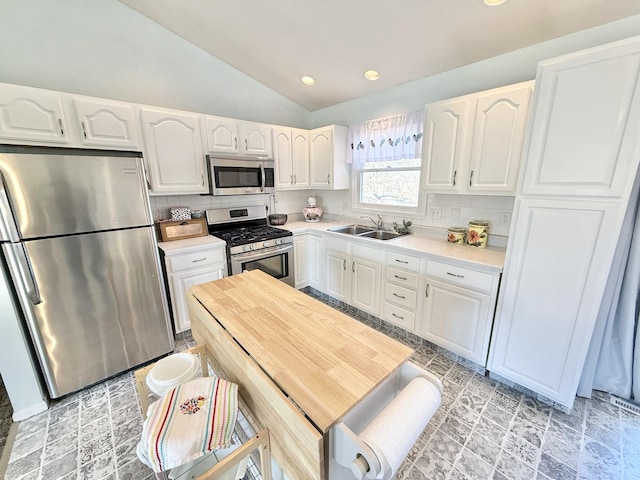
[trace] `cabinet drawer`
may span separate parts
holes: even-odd
[[[415,328],[415,313],[401,307],[385,302],[384,307],[384,319],[409,331],[413,332]]]
[[[385,288],[385,300],[413,310],[415,310],[417,294],[415,290],[411,290],[400,286],[389,283],[386,283]]]
[[[193,268],[201,268],[202,266],[225,262],[225,255],[224,248],[202,250],[173,256],[169,257],[165,257],[171,272],[176,272]]]
[[[409,270],[416,272],[419,270],[420,258],[399,253],[395,252],[388,252],[387,257],[387,265],[392,266],[403,268]]]
[[[477,290],[489,292],[492,287],[494,277],[490,274],[469,269],[433,261],[429,261],[427,267],[427,275],[432,277],[441,279],[449,283]]]
[[[389,282],[409,288],[417,289],[418,280],[418,275],[412,272],[407,271],[388,266],[386,269],[385,277],[387,282]]]

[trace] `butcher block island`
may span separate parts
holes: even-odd
[[[210,361],[220,375],[238,384],[241,396],[262,428],[269,428],[274,459],[290,479],[329,479],[329,432],[356,406],[406,364],[413,350],[375,330],[258,270],[254,270],[192,287],[187,295],[193,336],[198,343],[206,344],[210,353]]]

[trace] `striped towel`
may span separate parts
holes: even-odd
[[[237,397],[238,385],[215,377],[205,377],[189,381],[170,390],[161,398],[149,406],[147,417],[143,425],[142,437],[137,447],[137,454],[140,460],[158,473],[187,463],[213,450],[230,447],[233,430],[236,422],[238,409]]]

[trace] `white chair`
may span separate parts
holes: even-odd
[[[196,459],[167,471],[155,473],[157,479],[168,480],[240,480],[245,477],[249,465],[250,457],[259,463],[260,473],[262,480],[271,480],[271,461],[269,435],[268,430],[262,430],[252,438],[239,446],[214,450]],[[155,364],[151,364],[140,369],[135,372],[136,385],[144,418],[148,414],[150,393],[147,383],[147,377]],[[201,368],[203,377],[209,377],[209,367],[207,357],[207,351],[205,345],[199,345],[187,351],[192,354],[199,355]]]

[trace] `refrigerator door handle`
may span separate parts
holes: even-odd
[[[20,237],[8,196],[4,176],[0,171],[0,239],[16,242],[20,241]]]
[[[26,294],[33,305],[40,304],[42,301],[38,287],[34,277],[30,262],[22,243],[18,243],[9,245],[15,259],[19,275],[23,284]]]

